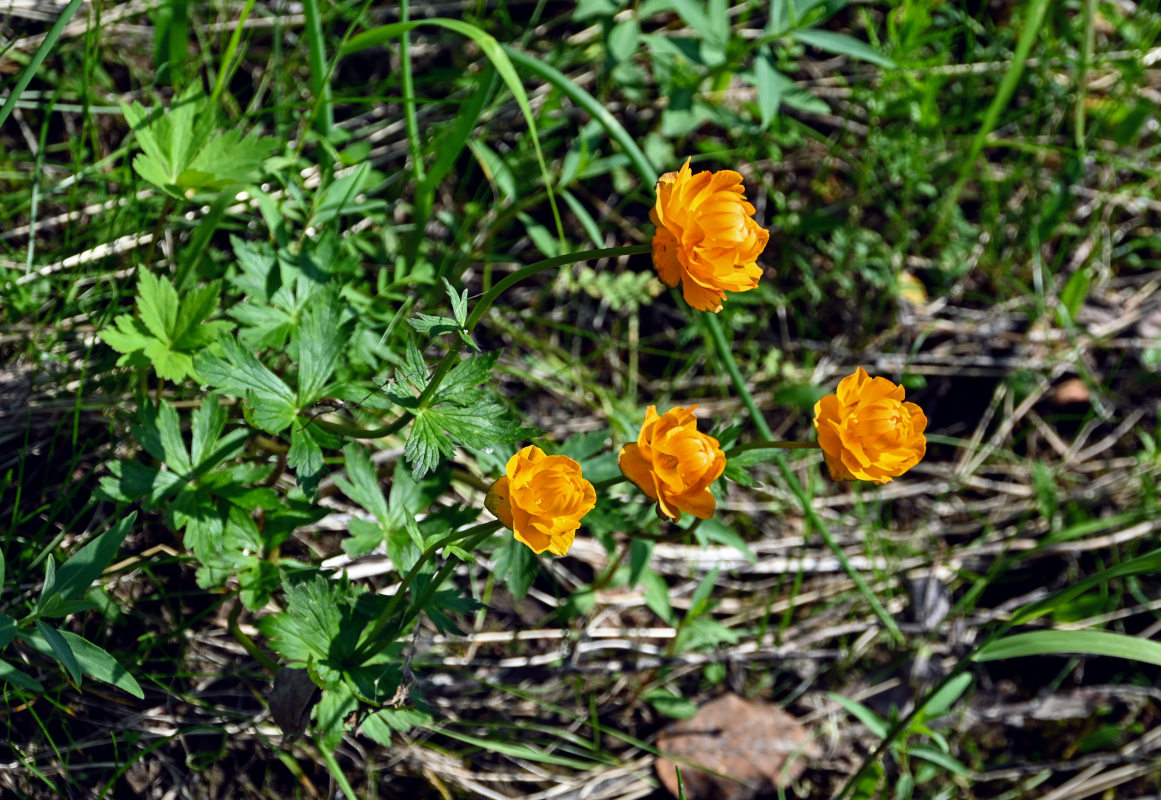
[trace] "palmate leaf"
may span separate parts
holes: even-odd
[[[195,361],[195,366],[199,373],[208,383],[229,394],[246,400],[247,406],[244,412],[252,425],[272,434],[279,434],[295,421],[296,401],[294,392],[276,375],[263,365],[232,336],[225,336],[219,340],[223,356],[218,356],[203,351]]]
[[[167,278],[155,276],[147,270],[140,270],[138,279],[137,315],[119,315],[112,325],[98,332],[103,340],[124,356],[118,363],[134,363],[135,358],[146,357],[160,378],[177,382],[189,377],[197,378],[194,368],[194,355],[232,326],[226,321],[206,321],[217,309],[221,282],[215,281],[185,293],[180,303],[175,289]]]
[[[214,110],[197,87],[175,99],[166,113],[151,115],[139,103],[122,105],[122,111],[134,132],[143,152],[134,158],[133,167],[142,178],[176,197],[183,198],[188,190],[219,190],[231,185],[249,182],[256,178],[263,163],[280,145],[276,139],[245,135],[235,129],[216,135],[217,122]]]

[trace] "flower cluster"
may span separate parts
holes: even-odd
[[[727,291],[740,292],[755,288],[763,271],[756,263],[770,236],[753,218],[756,209],[746,200],[740,174],[731,170],[691,172],[688,159],[679,171],[667,173],[658,180],[656,204],[649,214],[656,228],[651,247],[655,269],[663,282],[672,287],[681,286],[684,299],[697,310],[720,312]],[[918,405],[904,401],[904,389],[883,377],[870,377],[861,366],[815,405],[814,424],[827,466],[833,480],[862,480],[882,484],[900,476],[924,458],[926,418]],[[624,445],[618,454],[621,473],[657,504],[657,516],[678,522],[684,512],[705,520],[717,510],[711,485],[723,475],[728,460],[717,439],[699,430],[694,406],[676,407],[660,414],[651,404],[635,441]],[[566,554],[585,515],[596,506],[596,488],[581,476],[580,464],[566,456],[549,456],[534,445],[521,450],[508,461],[505,475],[497,480],[487,495],[486,505],[514,535],[536,553]],[[768,447],[799,446],[803,444],[770,442]]]

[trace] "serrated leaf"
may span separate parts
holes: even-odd
[[[251,182],[256,179],[266,159],[272,155],[280,145],[277,139],[244,134],[237,130],[229,130],[209,140],[199,151],[187,169],[198,175],[197,182],[186,182],[184,171],[176,183],[183,188],[195,187],[218,189],[234,184]]]
[[[324,461],[321,447],[313,434],[313,428],[294,427],[291,432],[291,446],[287,453],[287,465],[296,470],[296,476],[300,485],[307,494],[313,494],[323,471]]]
[[[477,387],[489,380],[498,357],[498,351],[488,354],[470,357],[462,360],[447,373],[436,393],[437,402],[450,401],[463,404],[471,403],[479,399],[483,393]]]
[[[341,324],[342,310],[337,294],[331,290],[323,293],[304,311],[299,328],[299,386],[297,406],[303,409],[320,398],[346,344],[347,336]]]
[[[178,311],[178,296],[173,286],[167,279],[154,276],[148,269],[141,269],[139,273],[137,301],[138,314],[146,327],[155,339],[167,344],[173,343],[172,336],[176,323]]]
[[[145,326],[136,318],[131,315],[123,314],[115,318],[113,325],[100,330],[98,335],[108,344],[119,352],[127,354],[143,350],[152,338]]]
[[[335,476],[335,483],[350,499],[369,512],[381,523],[386,523],[388,518],[388,505],[369,453],[363,448],[353,443],[343,447],[346,469],[346,476]]]
[[[443,432],[437,420],[421,411],[413,421],[405,448],[405,456],[412,465],[416,479],[421,478],[426,474],[435,470],[441,455],[451,457],[454,453],[454,446],[451,441]]]
[[[365,717],[362,723],[361,731],[376,742],[385,746],[391,746],[391,736],[393,731],[405,733],[416,727],[420,727],[430,723],[432,717],[424,712],[412,709],[383,709]]]
[[[464,289],[462,294],[458,294],[450,282],[446,278],[442,278],[443,282],[453,310],[453,314],[457,323],[461,326],[466,324],[468,313],[467,308],[468,290]]]
[[[228,394],[245,399],[248,403],[247,419],[255,426],[269,433],[278,434],[295,421],[295,395],[281,379],[259,362],[253,354],[243,349],[233,336],[225,336],[220,341],[224,357],[202,352],[195,361],[195,367],[205,381]]]
[[[426,409],[421,412],[428,415],[460,444],[483,449],[499,444],[520,441],[535,435],[535,431],[525,428],[513,419],[508,409],[496,403],[485,401],[468,407],[459,407],[445,404]]]
[[[429,315],[418,311],[417,316],[408,320],[408,324],[418,332],[433,336],[461,331],[461,325],[454,319],[448,317]]]
[[[358,701],[348,687],[343,683],[339,683],[335,687],[324,690],[318,703],[315,707],[315,719],[322,737],[322,745],[333,752],[342,741],[345,720],[358,709]]]

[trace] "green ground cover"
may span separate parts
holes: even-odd
[[[785,786],[758,796],[978,798],[1161,797],[1158,476],[1161,465],[1160,15],[1149,3],[643,0],[564,2],[60,2],[0,10],[0,694],[0,786],[4,797],[666,797],[653,766],[665,727],[726,692],[779,704],[805,727]],[[698,311],[659,281],[649,254],[656,179],[691,158],[694,170],[737,170],[768,239],[757,289],[729,294],[720,313]],[[817,449],[760,447],[762,441],[814,442],[814,404],[859,366],[899,383],[928,418],[925,459],[887,484],[833,482]],[[693,406],[729,459],[711,518],[673,522],[620,474],[617,452],[637,439],[646,410]],[[577,460],[599,496],[565,556],[532,553],[483,507],[511,455],[528,444]]]

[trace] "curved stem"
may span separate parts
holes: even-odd
[[[854,569],[846,555],[833,537],[825,523],[814,509],[810,499],[780,450],[774,450],[774,460],[784,480],[796,498],[810,524],[818,531],[824,541],[892,637],[896,643],[903,643],[903,636],[893,619],[879,601],[858,571]],[[705,312],[702,317],[720,358],[730,376],[736,391],[750,413],[752,421],[766,439],[773,440],[773,435],[754,399],[734,359],[720,322],[715,313]]]
[[[621,247],[589,250],[542,260],[522,268],[504,278],[483,295],[476,304],[464,325],[464,332],[470,335],[485,313],[504,291],[519,282],[537,273],[576,263],[598,259],[648,253],[652,248],[648,243]],[[404,410],[396,420],[380,428],[366,429],[351,425],[314,419],[307,423],[318,425],[321,430],[338,436],[366,439],[381,438],[399,431],[414,417],[414,412]],[[422,408],[431,400],[443,379],[456,364],[464,342],[458,338],[441,361],[418,399],[418,408]]]
[[[466,332],[470,334],[475,326],[497,298],[509,287],[537,273],[562,266],[598,259],[648,253],[652,251],[650,243],[584,251],[541,260],[512,273],[501,280],[487,292],[475,306],[464,327]]]
[[[756,441],[732,447],[725,453],[727,460],[747,451],[769,449],[820,449],[820,445],[816,442],[788,441]]]
[[[318,418],[310,420],[307,424],[315,425],[325,432],[342,437],[361,439],[371,439],[382,438],[394,434],[405,426],[411,419],[413,415],[405,410],[396,420],[382,427],[371,429],[366,429],[344,423],[333,422]]]
[[[235,598],[234,605],[228,617],[228,629],[231,635],[243,648],[253,658],[267,671],[272,674],[279,670],[278,663],[257,645],[246,633],[242,631],[238,622],[242,608],[241,598]]]
[[[613,486],[623,482],[627,482],[629,479],[622,475],[593,483],[594,489],[598,492],[612,487]]]
[[[371,623],[362,645],[358,647],[352,657],[354,663],[362,664],[375,655],[380,648],[376,643],[391,623],[411,585],[421,572],[426,563],[432,559],[437,551],[448,544],[463,539],[471,539],[467,546],[470,549],[502,526],[498,520],[477,525],[462,531],[454,531],[426,547],[416,562],[405,576],[385,607]],[[398,632],[413,616],[404,619],[394,628]],[[415,603],[415,608],[421,607],[422,603]],[[393,635],[387,639],[395,639]]]

